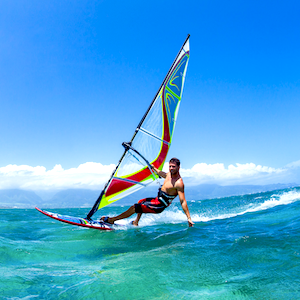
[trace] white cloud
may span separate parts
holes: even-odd
[[[292,169],[293,168],[299,168],[300,166],[300,160],[293,162],[287,165],[287,167]]]
[[[210,164],[202,163],[198,163],[190,169],[181,169],[181,173],[183,177],[187,177],[189,178],[188,182],[191,184],[210,183],[215,183],[223,185],[238,184],[267,184],[276,179],[285,173],[285,169],[278,169],[266,166],[256,165],[253,163],[230,165],[226,168],[223,163]]]
[[[80,165],[76,168],[65,169],[59,164],[54,166],[53,169],[49,170],[42,166],[38,166],[34,167],[26,165],[8,165],[4,167],[0,167],[0,189],[8,189],[15,188],[31,190],[54,190],[76,188],[101,189],[109,178],[116,165],[103,165],[100,163],[88,162]],[[186,185],[196,185],[206,183],[214,183],[222,185],[251,184],[257,184],[259,185],[277,183],[299,183],[300,171],[300,161],[289,164],[285,167],[276,169],[271,167],[258,165],[251,163],[230,165],[227,167],[222,163],[211,164],[201,163],[197,163],[190,169],[181,168],[181,174],[184,179]],[[164,171],[168,171],[168,164],[165,164]]]
[[[10,165],[0,168],[0,189],[5,189],[16,188],[34,190],[60,189],[73,188],[82,188],[97,189],[101,188],[108,179],[115,167],[113,164],[105,166],[100,163],[87,162],[87,163],[79,165],[77,168],[63,169],[61,165],[55,165],[53,169],[47,171],[45,167],[41,166],[32,167],[27,165]]]

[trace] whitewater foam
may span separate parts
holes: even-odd
[[[234,211],[222,213],[219,212],[216,205],[216,210],[212,210],[205,212],[195,212],[190,215],[194,223],[201,222],[207,222],[215,220],[227,219],[232,218],[246,214],[266,210],[278,206],[283,205],[287,205],[300,200],[300,192],[293,190],[287,192],[274,194],[268,197],[265,201],[261,202],[254,202],[257,201],[261,201],[266,196],[259,196],[252,199],[252,202],[246,204],[242,202]],[[170,207],[166,210],[160,214],[143,214],[139,224],[140,227],[151,226],[161,224],[177,224],[187,222],[187,219],[184,213],[181,209],[180,204],[179,207],[175,206]],[[136,217],[131,217],[133,218],[121,220],[116,223],[123,225],[120,229],[127,229],[130,224]],[[202,208],[199,200],[199,207],[198,211],[202,211]]]
[[[197,214],[193,216],[193,220],[197,222],[206,222],[219,219],[225,219],[232,218],[238,216],[243,215],[247,213],[251,213],[265,210],[278,206],[283,205],[287,205],[300,200],[300,192],[294,191],[288,191],[290,192],[285,192],[282,194],[276,194],[272,195],[269,199],[261,203],[251,203],[249,204],[245,207],[246,209],[240,212],[236,212],[225,214],[227,213],[213,216],[209,216],[209,217]],[[264,197],[258,197],[254,199],[261,199]]]

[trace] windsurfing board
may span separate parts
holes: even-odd
[[[101,230],[114,230],[115,225],[108,223],[105,222],[101,220],[98,221],[90,220],[84,218],[76,217],[65,215],[63,215],[56,213],[49,212],[35,207],[38,211],[49,217],[59,221],[67,223],[73,225],[90,228]]]

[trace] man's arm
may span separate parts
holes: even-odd
[[[188,207],[187,202],[185,198],[184,190],[184,186],[183,183],[176,189],[178,190],[178,194],[182,208],[186,215],[188,220],[189,226],[189,227],[193,227],[194,224],[191,219]]]
[[[164,178],[166,178],[167,175],[168,174],[160,170],[153,166],[155,165],[151,164],[152,169],[161,177]]]

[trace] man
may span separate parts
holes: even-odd
[[[187,203],[184,192],[184,184],[182,179],[179,173],[180,165],[180,161],[176,158],[172,158],[169,162],[169,172],[167,173],[163,172],[151,165],[153,170],[161,177],[165,178],[164,182],[162,186],[159,190],[157,198],[147,198],[139,200],[138,203],[132,206],[126,211],[119,215],[115,217],[102,217],[101,220],[113,224],[115,221],[129,217],[135,213],[137,213],[137,218],[131,223],[137,227],[141,217],[142,213],[161,213],[164,209],[170,205],[174,198],[178,195],[179,197],[182,208],[187,217],[189,226],[191,228],[194,224],[191,219]]]

